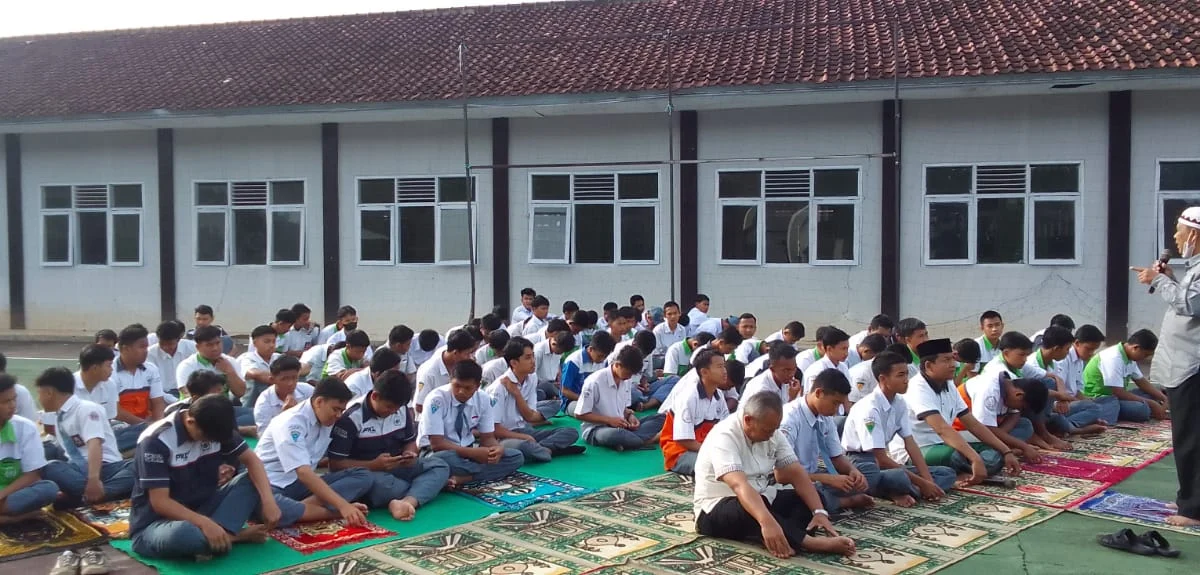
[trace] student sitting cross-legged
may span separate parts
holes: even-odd
[[[677,383],[678,391],[672,391],[660,410],[665,416],[660,441],[666,470],[683,475],[693,475],[698,452],[706,437],[717,423],[729,416],[730,412],[722,390],[729,388],[725,358],[714,350],[703,350],[694,357],[696,366]]]
[[[873,506],[873,499],[865,494],[877,477],[868,478],[845,456],[833,417],[843,405],[851,389],[845,373],[834,368],[829,368],[819,373],[812,381],[810,391],[786,404],[780,430],[790,443],[800,464],[817,487],[825,508],[835,512],[843,508],[860,508]],[[825,470],[818,473],[818,464],[824,460]]]
[[[235,401],[236,411],[252,412],[252,406],[237,406],[237,400],[245,395],[247,387],[238,361],[221,352],[221,330],[210,325],[196,329],[193,335],[196,347],[196,353],[179,364],[176,370],[176,380],[180,386],[185,386],[190,375],[196,371],[207,371],[216,372],[224,378],[227,390]]]
[[[1104,420],[1113,424],[1119,420],[1137,422],[1143,422],[1152,419],[1168,419],[1166,395],[1145,377],[1138,366],[1138,362],[1151,360],[1158,345],[1158,337],[1149,330],[1142,329],[1134,333],[1127,339],[1097,353],[1088,361],[1083,371],[1083,394],[1100,406]],[[1129,389],[1131,381],[1137,389]]]
[[[52,461],[43,469],[43,477],[57,484],[62,493],[55,505],[65,508],[75,507],[83,503],[95,503],[127,497],[132,489],[134,480],[133,468],[130,461],[123,460],[104,408],[92,402],[82,400],[74,396],[75,376],[65,368],[55,367],[44,371],[36,380],[40,404],[48,412],[57,412],[55,428],[68,458],[68,462]]]
[[[389,370],[380,374],[373,382],[373,390],[351,401],[332,431],[332,440],[327,451],[331,470],[361,468],[370,471],[373,483],[364,500],[373,508],[387,508],[395,519],[407,521],[413,518],[418,508],[430,502],[448,482],[451,467],[441,458],[419,457],[415,412],[409,405],[413,395],[413,387],[403,373],[396,370]]]
[[[59,492],[59,487],[51,481],[42,478],[43,469],[47,466],[40,434],[35,423],[16,414],[17,381],[11,375],[0,373],[0,524],[20,521],[45,506],[53,503]]]
[[[1030,378],[1014,379],[1005,371],[986,372],[967,381],[959,390],[972,415],[1011,450],[1019,454],[1030,463],[1041,463],[1041,452],[1035,442],[1036,434],[1032,417],[1044,409],[1047,399],[1047,390],[1039,380]],[[967,431],[960,418],[954,425],[961,431]],[[970,442],[974,437],[964,437]]]
[[[283,355],[276,352],[278,334],[276,329],[268,325],[261,325],[253,329],[251,334],[250,349],[237,358],[239,366],[247,387],[246,393],[241,398],[244,406],[251,408],[255,405],[260,394],[272,385],[270,366]]]
[[[259,395],[254,407],[253,416],[257,435],[261,436],[273,419],[281,413],[310,398],[314,390],[313,386],[307,383],[299,382],[300,362],[295,356],[285,356],[277,359],[270,367],[270,380],[273,384]]]
[[[418,446],[430,456],[442,459],[449,464],[451,472],[450,487],[454,488],[468,482],[497,480],[515,472],[524,462],[524,457],[520,450],[506,448],[498,443],[495,434],[495,424],[490,397],[480,389],[482,368],[470,359],[456,363],[451,370],[450,384],[437,387],[425,397],[424,410],[419,426]]]
[[[580,433],[572,427],[543,428],[538,430],[535,426],[549,424],[549,418],[556,414],[561,404],[559,400],[537,401],[538,384],[532,343],[522,337],[515,337],[510,340],[503,350],[503,357],[509,368],[485,389],[491,400],[496,436],[504,447],[519,449],[527,460],[547,462],[555,455],[581,454],[586,448],[575,445]]]
[[[357,372],[364,369],[371,358],[371,341],[369,335],[363,331],[355,329],[346,333],[345,337],[346,347],[336,352],[329,353],[322,374],[322,378],[331,376],[336,377],[341,381],[345,381]]]
[[[192,557],[224,554],[232,544],[246,542],[262,543],[282,516],[262,463],[237,432],[233,424],[233,404],[223,394],[211,394],[199,398],[148,428],[139,442],[135,456],[136,482],[133,489],[130,522],[131,543],[135,552],[148,557]],[[247,471],[221,485],[221,469],[228,458],[236,458]],[[262,520],[262,525],[246,526],[246,521],[256,513]]]
[[[642,370],[644,357],[635,346],[625,346],[611,365],[592,374],[585,381],[573,414],[583,422],[582,428],[584,440],[590,444],[619,450],[636,449],[656,445],[665,419],[664,415],[656,414],[639,419],[631,407],[631,378]]]
[[[437,349],[435,354],[426,361],[422,363],[417,372],[416,392],[414,402],[418,414],[423,413],[426,398],[429,393],[450,383],[452,379],[452,371],[459,362],[470,360],[473,355],[476,343],[472,337],[464,331],[457,331],[447,338],[445,346]],[[421,338],[425,337],[426,332],[422,332]],[[435,332],[434,337],[438,337]]]
[[[564,411],[569,414],[574,414],[575,404],[580,398],[585,380],[595,372],[605,369],[607,364],[606,359],[614,349],[617,342],[606,332],[596,332],[586,346],[569,353],[563,360],[561,379]]]
[[[403,360],[401,356],[391,349],[381,348],[373,355],[366,369],[362,369],[345,379],[345,383],[351,391],[354,398],[360,398],[374,389],[374,381],[387,372],[400,372],[403,367]]]
[[[113,367],[108,383],[114,387],[118,395],[117,411],[113,425],[118,447],[123,452],[136,446],[138,436],[148,424],[162,417],[166,405],[161,378],[157,366],[148,361],[148,330],[140,324],[132,324],[122,329],[118,336],[118,354],[112,362]]]
[[[345,384],[335,377],[326,377],[317,384],[310,399],[283,412],[270,423],[257,444],[255,452],[262,461],[282,511],[281,526],[287,526],[300,521],[315,521],[339,518],[354,526],[365,524],[366,505],[353,503],[372,488],[372,478],[365,469],[345,469],[318,476],[315,470],[331,441],[331,430],[343,413],[352,396]]]
[[[216,394],[225,395],[225,381],[219,373],[208,371],[196,371],[191,374],[185,384],[183,389],[187,394],[184,399],[169,405],[165,413],[165,417],[172,417],[178,410],[187,408],[192,401],[204,396]],[[238,432],[243,435],[252,437],[257,435],[253,414],[240,407],[234,407],[234,419]]]
[[[928,466],[912,434],[912,425],[903,395],[908,389],[908,368],[910,357],[886,350],[868,362],[876,382],[869,392],[856,401],[848,414],[842,436],[842,445],[851,461],[868,480],[871,495],[888,498],[901,507],[910,507],[916,503],[915,496],[930,501],[940,500],[956,481],[956,473],[948,467]],[[907,467],[891,458],[888,451],[889,442],[898,437],[910,459]]]

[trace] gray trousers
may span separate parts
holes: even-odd
[[[575,444],[579,437],[579,431],[572,427],[544,428],[525,427],[511,430],[517,433],[522,433],[534,437],[535,443],[518,439],[504,439],[499,442],[506,448],[515,449],[521,452],[527,460],[539,462],[549,462],[552,458],[552,452]]]

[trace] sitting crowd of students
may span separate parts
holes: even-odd
[[[999,313],[983,313],[978,340],[931,339],[923,321],[878,316],[853,336],[831,325],[815,330],[816,347],[804,350],[805,325],[795,320],[761,340],[754,314],[708,318],[709,299],[700,295],[686,315],[675,301],[649,310],[638,295],[625,308],[609,303],[601,316],[568,301],[552,316],[548,299],[526,288],[510,318],[495,313],[442,333],[396,325],[378,349],[358,326],[358,310],[344,305],[325,329],[311,323],[309,308],[298,303],[252,331],[243,354],[205,306],[196,307],[194,330],[173,319],[150,331],[138,324],[102,333],[79,353],[79,371],[50,367],[34,381],[42,411],[39,415],[28,391],[0,368],[0,521],[16,521],[50,504],[61,509],[132,497],[131,535],[134,551],[150,557],[196,557],[225,553],[234,543],[263,541],[272,527],[336,518],[361,526],[369,509],[387,509],[397,520],[410,520],[442,491],[505,477],[524,465],[584,453],[586,445],[616,450],[662,449],[665,470],[694,477],[697,531],[706,535],[759,541],[780,558],[802,551],[853,554],[856,544],[838,533],[829,516],[841,509],[871,507],[878,496],[905,507],[942,498],[947,490],[1021,473],[1021,462],[1038,462],[1046,451],[1069,449],[1071,435],[1100,433],[1117,421],[1167,417],[1166,398],[1140,372],[1138,363],[1152,358],[1158,339],[1145,329],[1104,350],[1101,330],[1060,315],[1033,338],[1005,329]],[[582,430],[554,421],[577,418]],[[258,437],[253,450],[242,437]]]

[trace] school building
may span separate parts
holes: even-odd
[[[318,321],[346,302],[359,308],[362,327],[378,340],[394,322],[441,329],[468,319],[473,231],[476,314],[518,301],[521,287],[534,287],[557,307],[570,298],[589,310],[642,293],[650,304],[708,294],[714,315],[753,311],[770,331],[793,319],[856,331],[876,313],[921,317],[936,334],[971,335],[984,308],[1000,309],[1011,328],[1032,332],[1060,311],[1115,336],[1160,322],[1161,307],[1128,272],[1170,246],[1176,213],[1200,200],[1200,7],[1187,0],[1076,3],[1065,0],[850,1],[646,1],[553,3],[0,39],[0,130],[3,142],[0,254],[0,326],[20,330],[86,331],[190,315],[195,304],[211,304],[226,329],[245,332],[296,301],[308,303]],[[468,149],[474,200],[463,174]],[[465,85],[469,122],[462,121]]]

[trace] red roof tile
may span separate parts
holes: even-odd
[[[167,110],[184,111],[339,104],[390,103],[459,98],[458,40],[466,40],[471,97],[494,97],[664,90],[668,82],[666,30],[673,30],[671,75],[676,89],[886,80],[893,76],[892,14],[898,10],[900,71],[907,79],[1056,72],[1197,69],[1200,56],[1200,3],[1191,0],[737,0],[648,0],[558,3],[317,18],[0,39],[0,118],[72,117]]]

